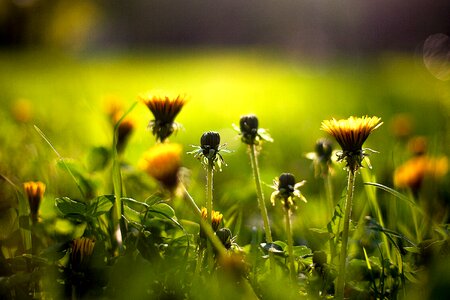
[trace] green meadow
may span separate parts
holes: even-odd
[[[320,129],[323,120],[377,115],[385,123],[371,134],[364,146],[379,152],[370,154],[371,169],[366,163],[356,175],[350,238],[346,296],[354,299],[417,299],[438,297],[450,284],[448,249],[448,213],[450,193],[448,174],[425,179],[419,191],[394,186],[394,171],[413,156],[408,142],[419,135],[426,140],[426,155],[433,157],[449,156],[450,84],[432,77],[418,56],[389,53],[375,57],[338,59],[331,61],[316,61],[261,49],[158,49],[136,52],[79,53],[71,55],[48,51],[0,52],[0,188],[2,266],[9,266],[0,275],[0,290],[7,299],[21,298],[20,290],[29,289],[24,298],[98,298],[225,299],[229,297],[270,299],[286,297],[333,298],[333,282],[338,265],[330,250],[330,238],[339,245],[341,209],[327,204],[323,178],[315,176],[313,164],[305,155],[313,151],[317,139],[330,136]],[[234,277],[220,278],[221,268],[213,269],[214,261],[208,261],[200,279],[192,275],[196,259],[199,223],[182,196],[168,196],[161,192],[158,183],[138,167],[143,153],[157,143],[147,124],[155,117],[137,96],[155,89],[185,95],[188,100],[175,120],[183,127],[168,139],[183,146],[182,164],[187,170],[186,188],[199,207],[205,206],[205,167],[190,153],[205,131],[217,131],[229,152],[222,155],[227,165],[214,174],[214,209],[223,213],[223,227],[229,228],[235,238],[235,252],[245,252],[248,268],[245,276],[236,283]],[[134,129],[120,158],[122,196],[146,203],[154,196],[170,207],[169,212],[141,222],[143,240],[149,240],[147,247],[138,247],[138,240],[124,238],[124,248],[111,255],[107,241],[113,233],[107,229],[112,208],[92,220],[78,219],[55,205],[56,199],[65,197],[88,204],[99,196],[114,194],[114,155],[96,156],[98,149],[113,150],[113,131],[106,110],[110,101],[121,101],[134,123]],[[231,124],[239,125],[240,116],[251,113],[258,116],[260,127],[267,129],[274,141],[262,143],[258,157],[263,191],[274,238],[283,244],[276,271],[268,270],[267,254],[259,244],[264,242],[264,231],[256,199],[255,185],[247,147]],[[289,282],[284,248],[287,238],[281,206],[271,206],[270,197],[274,178],[285,172],[293,173],[297,181],[306,180],[306,184],[300,188],[308,203],[299,202],[292,216],[292,235],[296,249],[297,281]],[[96,272],[81,278],[100,278],[74,292],[75,280],[70,275],[69,252],[63,245],[80,236],[95,236]],[[30,229],[19,222],[22,182],[43,181],[47,187],[39,209],[40,222]],[[333,162],[331,181],[334,204],[342,204],[346,191],[345,163]],[[330,273],[321,273],[312,258],[315,251],[325,251]],[[31,231],[36,252],[28,252],[22,248],[24,231]],[[399,116],[408,116],[408,132],[399,138],[397,121]],[[40,281],[28,278],[26,274],[41,276],[47,269],[50,276]],[[82,191],[92,193],[89,200],[77,186],[81,181]],[[334,150],[340,150],[339,145],[333,140]],[[62,161],[70,163],[70,173]],[[129,206],[139,214],[141,208]],[[52,146],[45,140],[36,127],[43,133]],[[425,240],[434,246],[425,248]]]

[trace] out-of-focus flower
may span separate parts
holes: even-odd
[[[222,156],[220,152],[230,152],[223,147],[226,145],[220,145],[220,137],[219,133],[213,131],[209,131],[204,133],[201,137],[200,146],[193,146],[197,149],[188,153],[190,154],[194,154],[194,157],[199,159],[205,167],[209,166],[215,169],[216,165],[221,171],[222,165],[226,165]]]
[[[399,188],[410,188],[415,194],[419,191],[423,181],[426,178],[437,180],[446,175],[448,171],[448,160],[445,156],[434,158],[423,155],[421,156],[417,156],[412,158],[396,169],[394,173],[394,185]]]
[[[178,173],[181,167],[181,160],[182,146],[178,144],[168,143],[164,143],[160,144],[157,144],[145,152],[139,164],[141,169],[142,169],[149,175],[161,183],[162,185],[170,190],[174,190],[178,184]]]
[[[305,202],[307,202],[305,197],[301,193],[299,189],[302,186],[307,182],[304,180],[300,182],[296,183],[295,177],[290,173],[282,173],[279,177],[274,179],[274,185],[271,187],[275,189],[271,196],[271,202],[274,206],[277,200],[279,200],[282,202],[284,208],[288,209],[291,208],[295,208],[295,200],[299,199]]]
[[[372,131],[376,129],[383,124],[379,117],[370,117],[366,116],[359,118],[351,116],[347,119],[336,120],[336,119],[322,121],[321,129],[333,136],[342,148],[342,152],[338,154],[338,161],[345,160],[346,162],[346,167],[355,172],[361,165],[362,161],[367,154],[366,151],[371,149],[362,149],[362,146]]]
[[[259,122],[257,116],[252,114],[248,114],[250,115],[245,115],[240,118],[240,122],[239,127],[233,124],[233,127],[240,133],[242,141],[246,144],[250,145],[254,144],[255,145],[259,145],[263,141],[273,142],[273,140],[264,128],[259,128]]]
[[[72,242],[70,257],[70,264],[73,271],[77,272],[81,272],[85,270],[88,266],[95,246],[95,241],[89,238],[85,237],[81,237],[74,240]]]
[[[407,144],[408,149],[414,156],[418,156],[423,155],[427,152],[427,147],[428,141],[427,143],[427,138],[423,136],[418,136],[411,138],[408,142],[408,146]]]
[[[21,98],[14,101],[11,107],[11,113],[14,119],[18,122],[22,123],[26,123],[31,121],[33,116],[33,111],[32,104],[29,100]]]
[[[163,142],[175,131],[179,129],[181,125],[175,122],[175,119],[183,107],[186,102],[186,97],[181,95],[171,96],[163,94],[148,94],[139,96],[141,100],[148,108],[152,113],[155,119],[150,121],[149,126],[157,140]]]
[[[24,188],[29,204],[31,217],[33,224],[37,222],[38,220],[38,211],[46,188],[45,184],[39,181],[31,181],[23,183]]]
[[[131,135],[135,127],[135,120],[128,115],[120,122],[117,131],[118,131],[117,136],[117,150],[119,153],[123,152],[125,148],[129,138]],[[112,127],[114,128],[120,120],[124,114],[123,104],[116,98],[111,96],[107,100],[105,109]]]
[[[397,114],[391,119],[390,124],[392,126],[390,126],[393,136],[399,139],[404,139],[408,138],[411,134],[413,129],[413,122],[412,118],[409,114],[403,113],[399,113],[401,114]]]
[[[332,167],[332,155],[333,151],[332,142],[328,139],[322,138],[317,141],[315,147],[315,151],[306,154],[306,158],[307,158],[313,161],[315,172],[315,176],[326,176],[331,173]]]

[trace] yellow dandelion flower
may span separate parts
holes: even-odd
[[[27,196],[30,208],[31,218],[34,224],[35,223],[36,223],[38,219],[38,210],[46,188],[45,184],[39,181],[33,182],[35,181],[24,182],[23,184],[26,195]]]
[[[332,120],[326,120],[322,122],[321,129],[325,131],[334,137],[341,147],[343,152],[339,156],[339,160],[345,159],[348,167],[352,170],[357,170],[361,165],[363,158],[367,155],[362,148],[362,146],[372,131],[380,127],[383,123],[379,117],[371,117],[365,116],[360,118],[351,116],[350,118],[346,119],[337,120],[333,118]]]
[[[145,104],[152,113],[155,119],[150,121],[149,126],[152,130],[152,134],[156,137],[156,139],[162,142],[166,139],[181,126],[173,121],[179,113],[186,102],[186,97],[181,95],[173,96],[158,94],[147,94],[139,96],[140,100]]]
[[[222,222],[223,216],[219,211],[212,210],[212,227],[215,232],[217,231],[219,227],[221,222]],[[207,220],[207,210],[204,206],[201,210],[201,215],[204,220]]]
[[[140,166],[147,174],[163,184],[163,186],[171,190],[177,186],[178,180],[178,173],[181,167],[181,160],[182,146],[178,144],[165,143],[163,144],[157,144],[144,153],[142,160],[141,158]]]

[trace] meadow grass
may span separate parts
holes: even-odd
[[[385,228],[398,232],[419,243],[425,236],[425,225],[415,219],[423,220],[420,209],[386,192],[378,192],[378,199],[364,183],[367,177],[392,188],[392,171],[408,158],[405,144],[393,136],[392,119],[400,113],[407,113],[414,122],[412,135],[427,136],[429,153],[433,155],[448,155],[448,124],[450,109],[450,86],[430,76],[417,57],[391,54],[363,60],[346,59],[318,65],[262,49],[159,49],[145,52],[86,54],[74,56],[44,51],[0,52],[0,87],[2,91],[0,98],[0,174],[19,182],[38,179],[47,183],[47,190],[41,208],[41,218],[54,219],[59,213],[54,205],[56,198],[66,196],[77,199],[81,197],[71,177],[55,165],[57,157],[34,129],[33,124],[40,128],[63,157],[73,158],[82,169],[88,165],[88,154],[93,147],[104,146],[110,148],[113,141],[111,128],[104,109],[108,99],[120,99],[128,109],[136,102],[139,94],[152,90],[166,90],[188,95],[189,100],[176,120],[185,127],[169,139],[184,146],[184,153],[194,150],[190,145],[199,145],[201,133],[212,130],[219,132],[222,140],[232,152],[222,154],[227,164],[222,171],[214,173],[214,209],[224,213],[224,225],[232,230],[239,245],[249,247],[264,231],[255,200],[256,194],[246,147],[230,125],[239,123],[240,116],[250,113],[257,114],[261,126],[269,131],[275,143],[266,143],[258,156],[263,193],[270,196],[272,179],[284,171],[308,182],[301,190],[308,200],[307,204],[301,203],[292,217],[292,230],[295,246],[306,245],[314,251],[325,248],[327,234],[312,230],[326,227],[329,221],[330,210],[322,180],[314,177],[314,170],[304,154],[313,151],[316,139],[327,135],[320,128],[321,120],[351,116],[377,115],[386,123],[370,137],[366,146],[381,152],[370,156],[373,169],[370,175],[356,176],[353,219],[363,224],[365,215],[369,215]],[[152,115],[141,102],[129,114],[137,124],[121,160],[132,166],[137,165],[144,151],[156,143],[146,127]],[[149,178],[123,170],[126,197],[144,200],[157,189],[157,184]],[[199,206],[205,206],[205,173],[198,161],[189,155],[183,155],[183,165],[191,170],[189,191]],[[268,205],[274,241],[286,241],[282,210]],[[335,202],[342,201],[345,190],[346,173],[341,165],[335,165],[332,181]],[[188,221],[198,222],[179,200],[171,204],[189,234],[199,230]],[[98,195],[113,193],[107,173],[88,172]],[[47,228],[65,236],[75,236],[83,230],[57,217]],[[398,265],[400,258],[393,245],[387,246],[385,235],[382,239],[384,254]],[[430,197],[448,197],[449,191],[444,182],[429,193]],[[128,257],[120,257],[113,272],[124,272]],[[369,256],[364,252],[366,262],[370,267],[378,250],[368,248]],[[134,260],[136,273],[129,278],[136,278],[148,272]],[[267,286],[256,292],[271,295],[271,283],[266,280]],[[359,248],[350,242],[349,254],[358,256]],[[28,110],[29,115],[25,121],[16,121]],[[133,285],[138,285],[141,279],[135,279]],[[209,291],[213,293],[217,287],[212,286]],[[194,282],[197,288],[202,283]]]

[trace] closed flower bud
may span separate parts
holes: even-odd
[[[290,173],[282,173],[279,178],[279,182],[278,189],[282,196],[290,197],[289,196],[290,194],[294,192],[294,187],[296,183],[295,181],[295,177]]]
[[[320,162],[327,162],[331,160],[332,150],[333,152],[332,145],[332,144],[330,140],[324,138],[317,140],[315,147],[315,151]]]
[[[215,154],[218,150],[220,143],[220,137],[219,133],[211,131],[207,132],[205,132],[201,137],[200,143],[203,154],[204,155],[210,159],[210,155],[215,155]]]
[[[249,144],[254,144],[256,138],[258,134],[258,128],[259,124],[258,119],[255,115],[245,115],[240,118],[240,130],[242,135],[242,139],[244,143]]]

